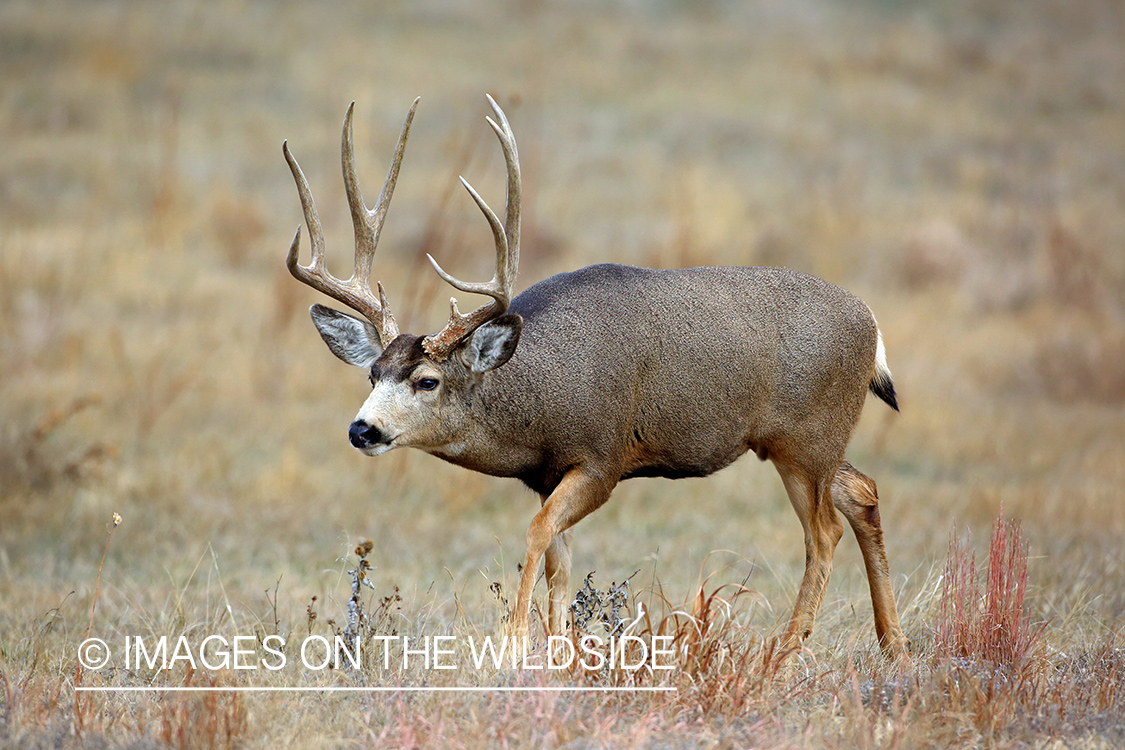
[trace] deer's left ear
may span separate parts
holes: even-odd
[[[463,363],[475,373],[481,373],[498,368],[510,359],[516,348],[522,328],[522,317],[514,313],[508,313],[478,328],[463,347],[460,356]]]

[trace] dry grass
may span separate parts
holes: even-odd
[[[950,550],[942,580],[941,597],[936,623],[935,655],[941,659],[982,660],[992,665],[1017,670],[1036,657],[1043,629],[1032,626],[1024,606],[1027,590],[1027,564],[1028,548],[1017,523],[1005,521],[1001,515],[993,526],[987,567],[983,577],[977,569],[975,555],[967,539],[959,540],[951,533]]]
[[[1124,743],[1122,673],[1125,393],[1125,96],[1121,6],[1096,0],[854,5],[823,0],[746,6],[734,3],[571,4],[172,2],[7,1],[0,11],[0,533],[0,745],[20,747],[434,746],[1115,747]],[[434,330],[446,313],[446,292],[423,262],[428,251],[459,277],[483,276],[491,261],[489,232],[455,182],[464,173],[490,201],[504,189],[498,156],[483,121],[485,90],[499,96],[520,141],[526,196],[521,285],[601,259],[670,267],[698,263],[778,263],[813,272],[856,291],[877,311],[904,408],[900,417],[871,404],[852,444],[850,460],[877,480],[902,619],[916,655],[900,666],[877,655],[860,555],[847,538],[809,648],[782,667],[772,641],[787,617],[803,565],[799,526],[770,467],[748,459],[706,480],[628,482],[576,532],[575,580],[596,569],[589,593],[638,571],[616,613],[639,633],[674,637],[679,661],[667,694],[86,694],[75,700],[76,651],[87,630],[104,639],[251,635],[259,654],[268,635],[330,637],[349,628],[413,638],[450,634],[463,641],[497,632],[536,499],[520,487],[399,451],[371,461],[350,450],[343,436],[366,382],[326,353],[302,312],[315,296],[289,279],[280,262],[301,214],[279,147],[287,137],[318,195],[333,269],[345,273],[351,234],[337,171],[339,119],[354,98],[361,180],[378,183],[410,100],[423,96],[377,265],[404,330]],[[82,672],[82,685],[652,685],[654,674],[388,669],[370,660],[359,670],[248,672],[134,667]],[[347,616],[357,535],[371,538],[359,615]],[[952,525],[984,540],[1002,508],[1019,526],[997,525],[983,579],[968,573],[985,550],[949,533]],[[125,517],[99,566],[112,512]]]

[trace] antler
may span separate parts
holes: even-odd
[[[287,267],[295,278],[360,313],[374,325],[385,348],[399,333],[397,322],[388,307],[383,286],[377,282],[378,296],[377,300],[370,287],[371,263],[395,186],[409,131],[419,99],[415,99],[402,128],[392,162],[376,206],[369,210],[364,203],[356,174],[352,129],[354,102],[348,108],[343,127],[341,151],[342,171],[353,223],[355,242],[355,259],[353,275],[345,282],[328,273],[324,259],[324,237],[320,221],[307,180],[285,142],[283,152],[295,179],[312,245],[312,259],[309,267],[298,264],[301,231],[298,227],[287,258]]]
[[[458,344],[483,324],[503,314],[509,307],[512,289],[518,269],[519,253],[521,185],[519,162],[515,139],[505,114],[490,95],[487,99],[497,119],[485,118],[502,144],[508,175],[504,224],[500,222],[495,213],[464,178],[459,178],[489,223],[494,236],[497,257],[495,274],[489,282],[479,283],[463,282],[446,273],[431,256],[427,255],[437,274],[457,290],[490,296],[494,300],[466,315],[460,314],[455,298],[451,298],[451,319],[440,332],[426,337],[423,342],[424,349],[432,356],[440,360],[448,358]]]

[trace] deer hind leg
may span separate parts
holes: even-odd
[[[807,472],[785,464],[776,464],[791,502],[803,526],[806,557],[804,574],[797,596],[793,612],[782,642],[783,648],[797,648],[810,634],[818,611],[822,602],[831,572],[835,548],[843,533],[843,526],[831,501],[831,475],[821,478],[812,478]]]
[[[569,578],[569,538],[565,537],[556,543],[557,539],[585,516],[602,505],[608,499],[614,484],[580,469],[573,469],[563,477],[562,481],[548,497],[530,524],[527,533],[527,551],[521,575],[516,604],[510,621],[509,634],[520,639],[527,635],[531,596],[541,563],[550,550],[552,561],[547,574],[551,593],[550,618],[552,609],[558,613],[561,622],[561,610],[556,608],[565,604],[565,583]],[[555,603],[555,596],[559,596],[559,604]],[[554,628],[554,623],[549,621],[549,627]]]
[[[842,461],[832,482],[831,495],[836,508],[846,517],[854,532],[861,550],[870,587],[877,638],[884,653],[893,658],[907,655],[909,645],[900,627],[891,582],[879,515],[877,489],[874,481],[846,461]]]

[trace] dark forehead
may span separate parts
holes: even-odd
[[[401,334],[393,340],[371,367],[371,375],[374,380],[383,381],[397,382],[407,379],[416,366],[426,358],[422,345],[423,337],[410,334]]]

